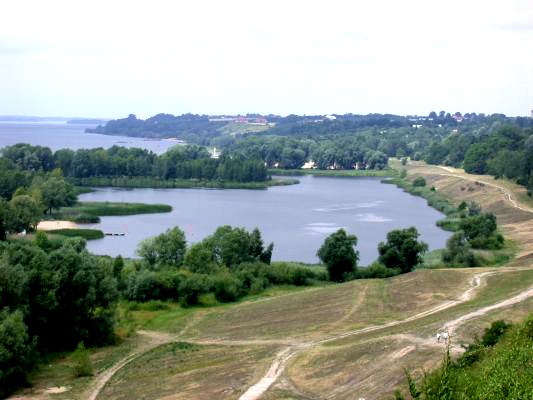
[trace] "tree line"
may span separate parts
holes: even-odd
[[[77,197],[74,187],[65,180],[60,169],[55,169],[49,172],[42,172],[24,171],[8,159],[0,158],[0,240],[5,240],[8,233],[30,232],[35,230],[36,226],[46,213],[50,214],[61,207],[75,205]]]
[[[379,142],[366,133],[351,137],[331,135],[323,138],[298,138],[278,136],[250,136],[226,145],[225,149],[226,153],[241,155],[245,157],[258,158],[264,161],[269,168],[296,169],[301,168],[307,161],[313,161],[316,169],[382,169],[387,166],[388,158],[386,154],[379,150]]]
[[[2,149],[2,156],[24,171],[50,171],[59,167],[67,178],[116,177],[150,177],[155,179],[216,180],[235,182],[263,182],[269,178],[264,163],[259,159],[247,158],[240,156],[223,156],[217,159],[211,158],[210,153],[203,147],[194,145],[176,146],[161,155],[143,149],[114,146],[106,150],[101,148],[72,150],[68,149],[61,149],[54,153],[48,148],[26,144],[18,144]]]
[[[34,242],[18,240],[0,242],[0,396],[5,397],[15,388],[26,383],[26,377],[40,357],[51,352],[72,350],[81,342],[91,346],[113,343],[114,339],[115,307],[118,297],[117,282],[113,274],[111,260],[90,255],[85,249],[85,241],[80,238],[69,238],[60,243],[49,241],[44,233],[39,233]]]
[[[95,128],[86,129],[86,132],[113,135],[141,137],[179,138],[187,142],[202,145],[209,145],[212,139],[221,135],[219,129],[223,127],[226,123],[209,121],[209,116],[205,115],[185,114],[178,116],[160,113],[144,120],[138,118],[133,114],[128,115],[128,117],[109,121],[103,125],[99,125]]]

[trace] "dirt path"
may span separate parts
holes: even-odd
[[[196,315],[176,334],[171,334],[163,332],[153,331],[148,331],[140,330],[136,333],[145,338],[135,350],[127,356],[122,359],[114,365],[97,376],[95,380],[89,387],[86,392],[86,396],[82,397],[91,400],[96,400],[102,390],[105,386],[117,372],[130,363],[147,352],[165,344],[173,342],[177,340],[189,329],[198,322],[198,316]]]
[[[110,379],[121,369],[140,356],[157,347],[175,340],[173,336],[159,332],[138,331],[139,334],[146,337],[147,341],[142,343],[138,348],[110,368],[104,371],[99,375],[96,378],[87,391],[87,395],[85,398],[89,400],[96,400],[101,391]]]
[[[475,291],[481,287],[482,282],[481,278],[498,273],[513,270],[503,270],[501,271],[493,271],[476,274],[470,282],[470,287],[456,300],[452,300],[441,304],[429,310],[414,315],[402,320],[397,320],[381,325],[375,325],[356,330],[350,331],[323,339],[305,343],[297,346],[291,346],[278,353],[264,377],[246,391],[238,400],[257,400],[264,394],[277,379],[283,371],[287,365],[289,360],[295,355],[307,349],[326,343],[337,340],[362,334],[381,330],[414,321],[431,315],[465,302],[473,298]],[[465,321],[475,317],[481,316],[493,310],[515,304],[528,298],[533,296],[533,287],[532,287],[511,298],[477,310],[462,316],[445,324],[450,332]],[[417,338],[418,341],[423,340],[425,344],[431,345],[434,340],[426,338]]]
[[[473,177],[469,177],[457,172],[455,169],[449,167],[441,166],[436,166],[450,173],[442,173],[438,175],[445,176],[449,176],[454,177],[473,182],[481,183],[485,185],[493,187],[497,189],[504,194],[506,198],[511,204],[513,207],[526,212],[533,213],[533,209],[526,207],[520,205],[517,201],[513,199],[511,191],[502,186]]]

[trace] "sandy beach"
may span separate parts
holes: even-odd
[[[61,229],[75,229],[79,228],[79,225],[71,221],[65,221],[59,220],[57,221],[41,221],[37,226],[37,230],[45,231]]]

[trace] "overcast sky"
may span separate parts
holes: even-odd
[[[472,1],[440,0],[295,1],[287,0],[205,1],[136,1],[18,0],[3,2],[0,13],[0,114],[122,117],[130,113],[145,117],[161,112],[179,114],[188,112],[209,114],[266,113],[286,114],[365,113],[427,114],[431,111],[503,113],[510,115],[528,115],[533,106],[533,0]]]

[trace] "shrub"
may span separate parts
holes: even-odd
[[[180,301],[183,306],[188,306],[198,304],[200,295],[207,292],[208,288],[204,276],[197,274],[191,274],[191,275],[184,277],[181,281],[178,288],[179,296]]]
[[[93,376],[93,369],[88,350],[84,346],[83,342],[80,342],[77,347],[75,351],[72,355],[73,363],[74,361],[73,372],[75,377]]]
[[[425,187],[426,185],[426,181],[423,177],[419,176],[413,180],[412,185],[414,187]]]
[[[58,229],[54,230],[47,231],[51,234],[54,234],[69,237],[81,237],[87,240],[93,240],[100,239],[104,237],[104,233],[100,230],[94,229]]]
[[[367,279],[386,278],[390,277],[395,276],[401,273],[400,269],[389,268],[378,262],[376,262],[365,268],[359,268],[357,272],[357,279]]]
[[[242,282],[237,278],[231,274],[226,272],[226,273],[219,274],[213,277],[211,282],[213,289],[214,295],[217,300],[224,303],[228,302],[232,302],[238,299],[242,294]]]
[[[494,346],[511,326],[511,324],[507,324],[504,320],[498,320],[491,323],[490,327],[486,328],[484,332],[483,336],[480,343],[484,346]]]
[[[448,239],[446,248],[442,254],[442,258],[443,262],[451,266],[458,267],[475,267],[478,265],[478,261],[472,251],[463,231],[458,231]]]
[[[463,231],[466,238],[474,248],[497,249],[503,247],[504,239],[502,235],[496,233],[497,226],[496,221],[496,217],[491,213],[484,213],[486,214],[473,215],[462,219],[458,227]]]
[[[135,301],[164,300],[178,300],[180,294],[179,289],[181,280],[184,279],[181,273],[174,271],[167,270],[159,272],[151,271],[146,269],[142,269],[136,273],[131,273],[128,277],[126,287],[126,296],[128,300]]]

